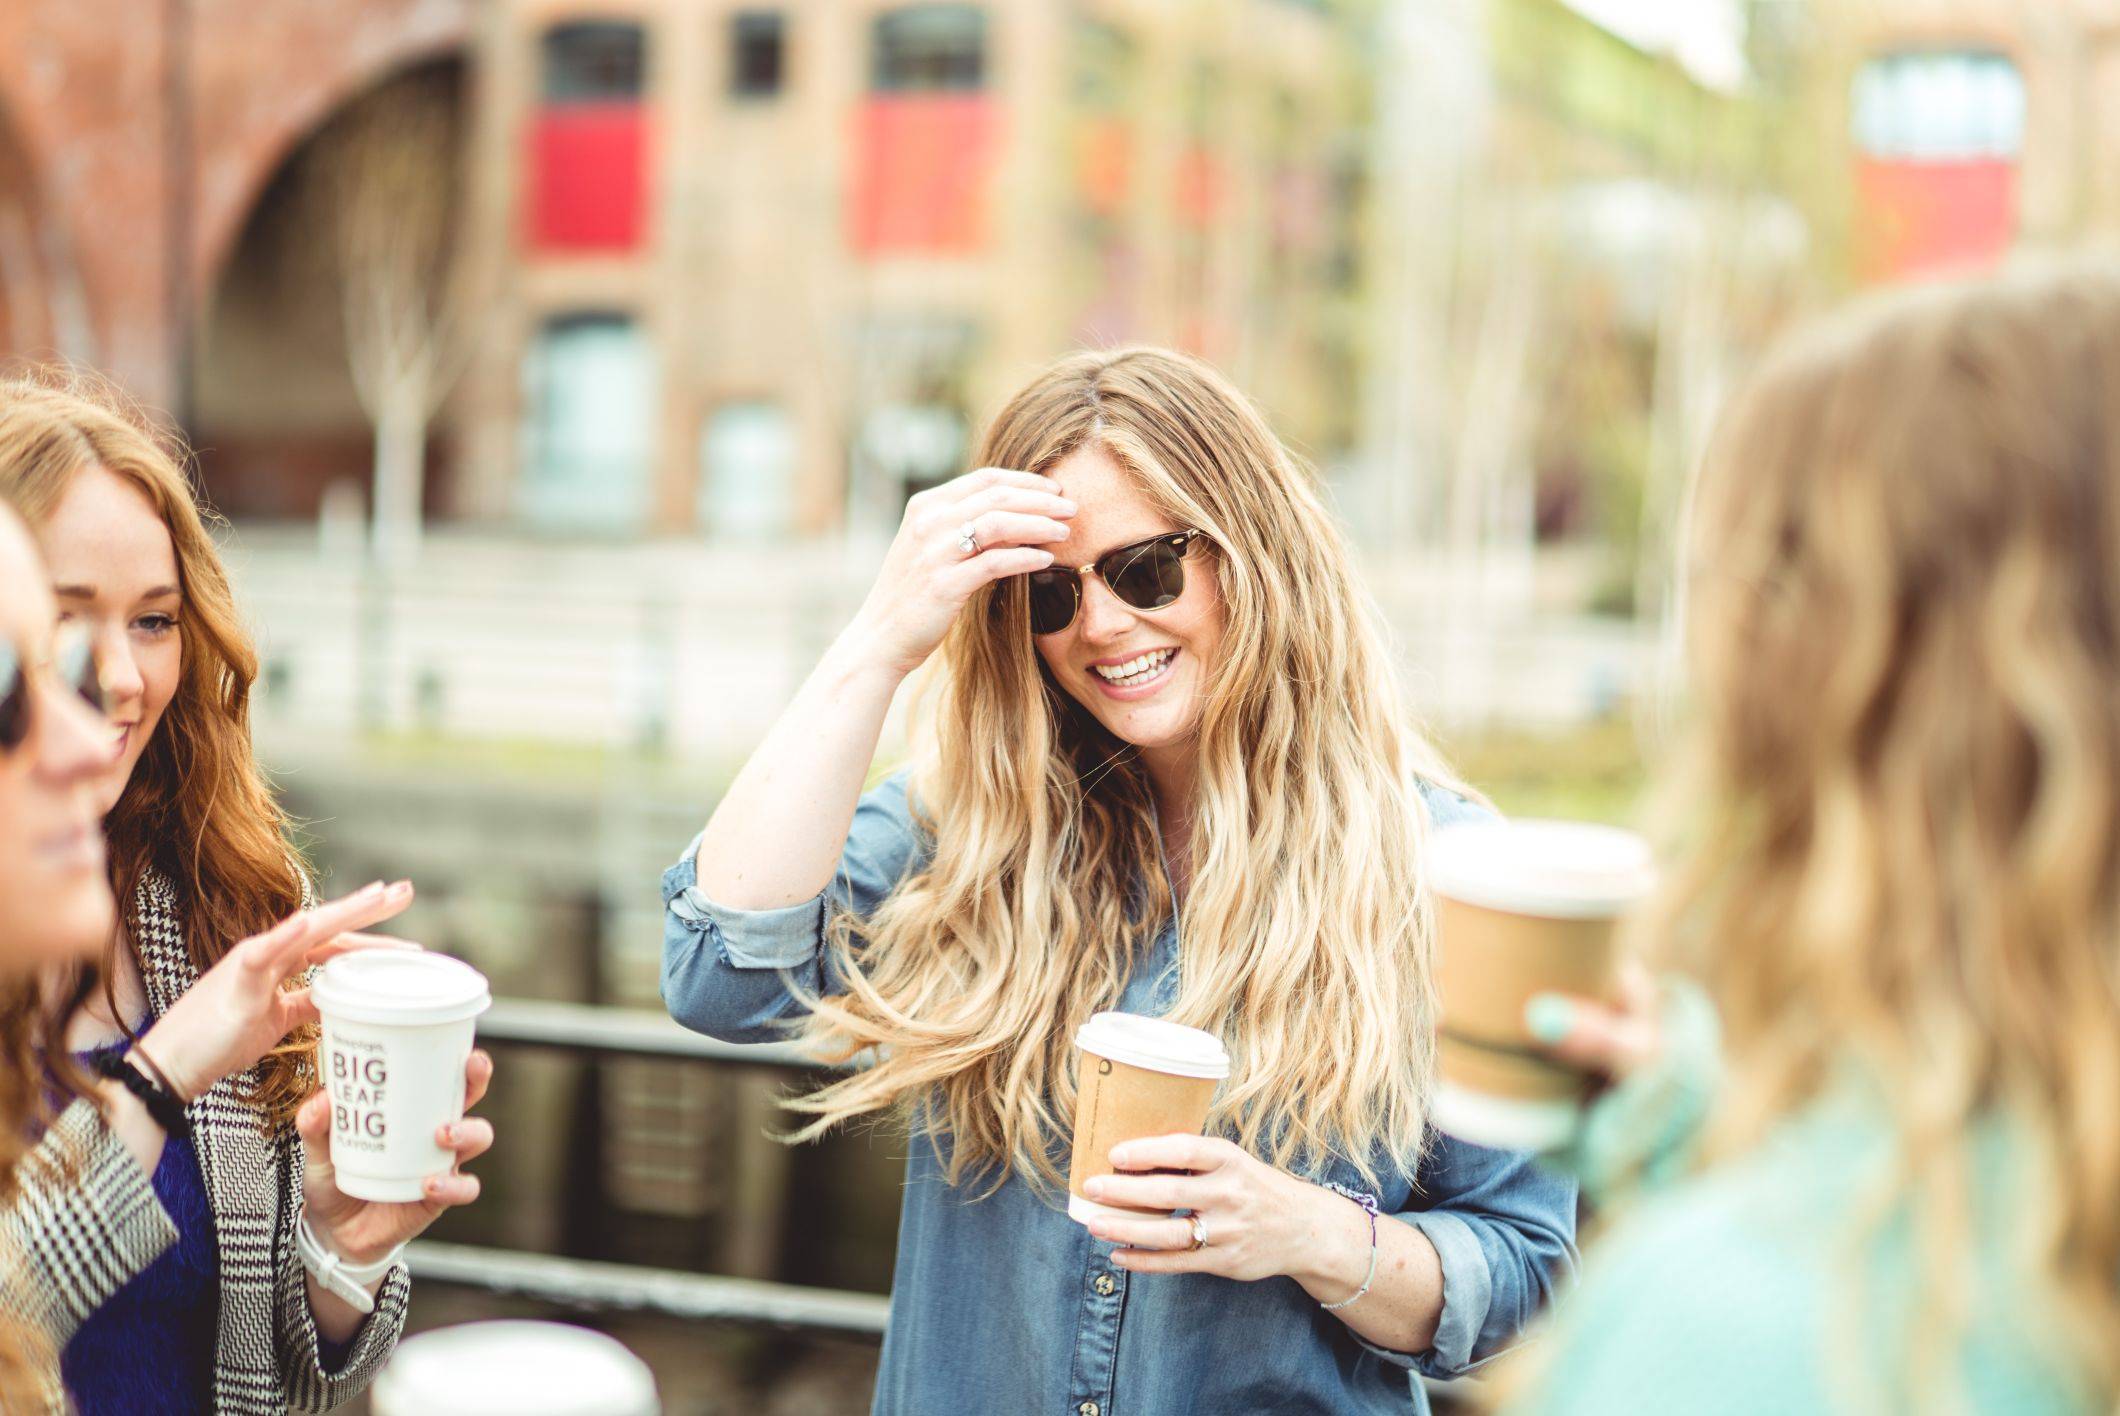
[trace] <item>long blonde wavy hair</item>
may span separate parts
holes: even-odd
[[[1209,666],[1198,743],[1192,879],[1179,922],[1181,982],[1171,1018],[1221,1035],[1234,1063],[1209,1125],[1286,1168],[1342,1154],[1370,1175],[1380,1155],[1410,1166],[1420,1153],[1432,1074],[1431,914],[1422,876],[1423,780],[1455,786],[1437,753],[1411,723],[1347,546],[1305,469],[1240,393],[1202,361],[1158,349],[1067,357],[1032,380],[990,422],[975,463],[1046,472],[1085,445],[1102,447],[1173,522],[1207,533],[1227,617],[1222,662]],[[841,1051],[878,1048],[876,1064],[795,1103],[814,1118],[799,1135],[905,1104],[950,1174],[998,1184],[1008,1170],[1054,1184],[1075,1098],[1073,1030],[1095,1010],[1110,1007],[1171,908],[1148,779],[1140,762],[1055,684],[1032,646],[1024,583],[1012,577],[976,595],[944,639],[924,701],[910,796],[933,855],[866,921],[838,919],[831,949],[847,991],[816,1003],[812,1032]]]
[[[32,366],[0,379],[0,488],[36,530],[51,516],[77,473],[98,465],[141,490],[171,535],[180,580],[182,663],[177,691],[105,824],[116,899],[129,919],[149,869],[161,871],[177,888],[190,960],[203,973],[242,939],[266,929],[304,903],[305,883],[286,836],[287,821],[254,757],[249,720],[250,695],[259,667],[256,649],[236,609],[225,570],[186,470],[186,451],[109,383],[78,369]],[[284,1125],[315,1088],[313,1025],[290,1037],[260,1063],[254,1099],[269,1126]]]
[[[1675,783],[1687,846],[1643,932],[1650,949],[1687,961],[1707,982],[1726,1025],[1730,1079],[1712,1152],[1736,1152],[1854,1076],[1876,1086],[1897,1162],[1865,1204],[1870,1224],[1910,1213],[1922,1264],[1904,1391],[1928,1391],[1967,1322],[1977,1224],[2008,1224],[2009,1255],[2037,1277],[2057,1331],[2108,1406],[2120,1401],[2120,925],[2120,274],[2072,267],[1982,285],[1890,295],[1824,326],[1774,358],[1725,417],[1699,483],[1689,550],[1696,726]],[[2002,1216],[1981,1211],[1970,1149],[1988,1125],[2001,1124],[2031,1186]],[[1873,1339],[1858,1317],[1833,1326],[1855,1344]]]

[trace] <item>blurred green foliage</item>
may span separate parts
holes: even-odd
[[[1444,750],[1463,778],[1490,796],[1500,810],[1511,816],[1555,817],[1628,825],[1636,824],[1648,773],[1632,722],[1622,714],[1581,726],[1549,732],[1515,729],[1490,731],[1443,740]]]

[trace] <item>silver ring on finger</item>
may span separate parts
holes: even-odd
[[[1192,1239],[1190,1251],[1196,1252],[1207,1247],[1209,1240],[1207,1224],[1203,1215],[1194,1212],[1188,1218]]]
[[[965,522],[960,529],[956,545],[957,550],[963,555],[968,557],[979,553],[980,547],[976,532],[976,525],[972,522]]]

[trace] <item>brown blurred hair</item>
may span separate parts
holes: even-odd
[[[1714,1149],[1728,1154],[1852,1079],[1873,1087],[1894,1131],[1896,1166],[1869,1198],[1868,1222],[1910,1214],[1925,1271],[1914,1295],[1905,1391],[1951,1380],[1944,1356],[1965,1332],[1977,1225],[2011,1224],[2009,1258],[2037,1277],[2043,1318],[2109,1406],[2120,1391],[2120,1035],[2120,271],[2102,263],[1883,297],[1823,326],[1780,352],[1729,410],[1702,472],[1690,536],[1695,731],[1677,780],[1689,847],[1647,931],[1650,945],[1690,959],[1707,981],[1727,1024],[1731,1082]],[[1988,1127],[1999,1127],[2031,1190],[2003,1217],[1976,1203],[1972,1150]],[[1866,1339],[1859,1316],[1834,1326],[1851,1345]]]
[[[203,973],[236,944],[303,905],[304,883],[286,836],[286,820],[253,756],[249,718],[250,695],[259,667],[255,649],[237,614],[227,576],[187,473],[185,449],[107,382],[71,368],[35,367],[0,380],[0,485],[35,530],[49,519],[78,472],[97,465],[137,486],[160,516],[172,538],[181,591],[182,665],[178,689],[105,825],[121,919],[135,919],[145,875],[156,869],[175,883],[190,960]],[[254,1098],[271,1126],[286,1124],[314,1088],[314,1028],[304,1028],[263,1059]]]

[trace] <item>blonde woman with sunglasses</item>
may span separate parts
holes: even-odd
[[[871,595],[666,878],[665,1000],[680,1022],[726,1039],[765,1039],[795,1028],[841,1055],[873,1048],[874,1063],[801,1100],[807,1137],[858,1118],[894,1114],[912,1130],[893,1304],[874,1410],[1407,1412],[1426,1408],[1415,1374],[1455,1376],[1501,1350],[1571,1265],[1573,1190],[1516,1155],[1458,1145],[1428,1128],[1434,1022],[1422,841],[1439,822],[1478,813],[1409,719],[1345,544],[1305,472],[1240,393],[1200,361],[1153,349],[1065,359],[1017,393],[985,432],[977,471],[913,498]],[[1191,1215],[1078,1224],[1064,1212],[1077,1026],[1103,1008],[1162,1016],[1218,1034],[1234,1061],[1206,1134],[1121,1145],[1094,1199]],[[933,659],[934,679],[913,769],[862,793],[889,704],[908,675]]]

